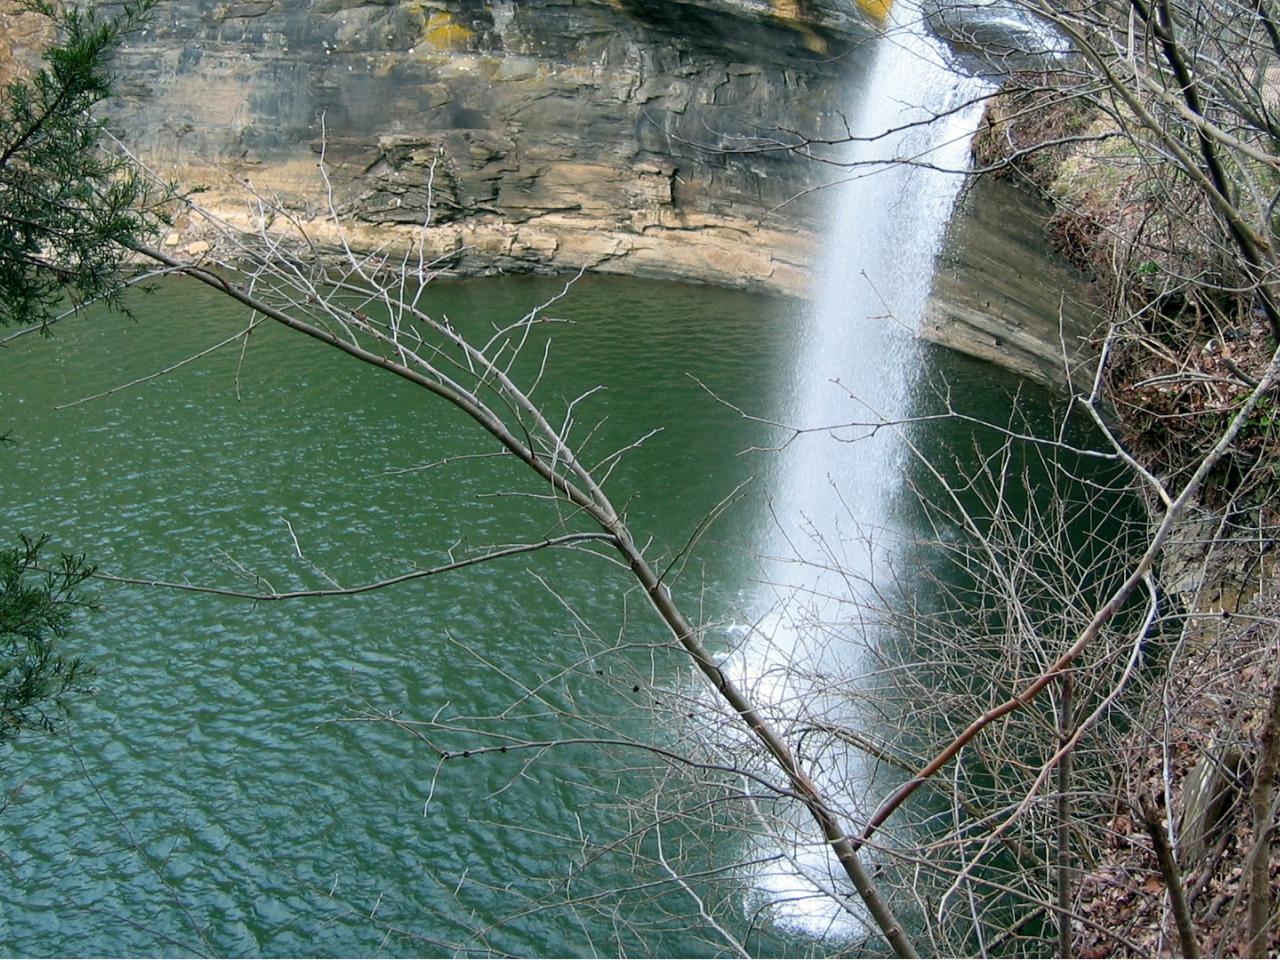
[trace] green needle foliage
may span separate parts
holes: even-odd
[[[103,148],[103,121],[92,112],[110,94],[109,57],[124,36],[141,24],[157,0],[129,0],[110,18],[69,4],[56,6],[48,0],[22,0],[25,10],[49,18],[58,37],[44,52],[43,65],[28,78],[14,80],[0,91],[0,326],[45,324],[58,307],[98,299],[115,306],[121,287],[122,269],[132,247],[150,238],[160,221],[158,205],[169,197],[168,190],[157,190],[127,158]],[[56,653],[77,609],[87,606],[76,590],[93,571],[81,558],[64,555],[46,568],[40,559],[47,540],[22,537],[18,547],[0,550],[0,744],[11,740],[28,727],[52,729],[68,695],[85,690],[89,674],[78,659]]]
[[[43,66],[28,79],[9,82],[0,101],[0,324],[44,323],[58,304],[103,299],[114,305],[120,289],[120,269],[132,246],[149,238],[158,222],[157,204],[166,198],[125,158],[102,147],[103,121],[92,112],[111,93],[108,60],[123,37],[141,24],[157,0],[130,0],[115,17],[103,18],[91,9],[56,9],[49,0],[23,0],[25,9],[51,19],[59,37],[44,53]]]
[[[76,589],[94,571],[82,558],[63,554],[52,568],[44,568],[39,557],[47,539],[22,538],[21,546],[0,551],[0,743],[4,743],[32,725],[51,730],[68,694],[84,691],[91,675],[78,658],[67,659],[55,653],[56,642],[65,635],[76,610],[87,605]]]

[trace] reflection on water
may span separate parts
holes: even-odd
[[[685,668],[619,570],[591,554],[536,554],[356,598],[274,606],[103,584],[94,592],[101,605],[67,642],[100,671],[98,694],[77,706],[66,737],[5,747],[5,854],[0,860],[0,945],[11,954],[602,954],[713,955],[726,942],[698,920],[694,897],[756,953],[806,953],[812,944],[742,911],[740,846],[715,839],[766,800],[669,766],[622,741],[724,750],[733,724],[710,728],[689,717]],[[115,573],[245,588],[261,577],[277,590],[374,580],[469,549],[544,535],[557,522],[510,463],[456,458],[486,448],[464,419],[413,389],[284,332],[261,326],[242,355],[233,348],[98,401],[66,406],[166,367],[243,328],[246,318],[209,295],[176,283],[136,302],[137,320],[101,316],[78,321],[49,342],[23,341],[0,354],[0,419],[19,441],[5,456],[3,540],[38,531]],[[777,417],[796,304],[695,287],[584,279],[554,311],[552,360],[539,395],[554,413],[596,384],[608,384],[578,411],[588,453],[603,455],[661,426],[612,476],[610,489],[659,556],[676,557],[700,519],[742,481],[761,479],[697,544],[672,589],[709,623],[751,622],[757,549],[773,526],[767,495],[777,457],[741,454],[769,437],[715,397]],[[428,308],[479,328],[517,317],[561,284],[516,280],[434,287]],[[571,737],[612,740],[441,761],[437,751]],[[653,830],[653,796],[687,814]],[[671,883],[672,863],[699,878],[690,889]],[[375,717],[437,721],[409,732]]]
[[[525,738],[599,732],[583,715],[645,739],[653,723],[635,678],[674,669],[642,652],[603,656],[625,629],[651,642],[655,625],[624,607],[626,582],[610,564],[581,554],[535,555],[353,599],[257,606],[195,595],[101,586],[101,607],[69,641],[101,672],[98,696],[78,706],[69,741],[28,741],[5,755],[6,787],[23,786],[0,824],[7,832],[0,939],[8,953],[450,953],[455,948],[566,955],[593,941],[600,951],[685,953],[684,895],[643,896],[627,924],[573,896],[643,883],[650,872],[619,856],[582,866],[584,851],[627,834],[626,797],[645,795],[651,778],[634,757],[568,748],[526,768],[511,755],[449,765],[437,776],[432,751],[388,724],[333,722],[356,713],[394,710],[409,718],[502,716]],[[98,401],[58,408],[163,368],[241,329],[246,317],[198,290],[172,285],[136,303],[138,319],[94,318],[5,351],[1,415],[20,443],[6,453],[4,539],[39,530],[115,573],[250,588],[258,575],[277,590],[365,582],[485,545],[541,536],[556,523],[512,465],[488,459],[420,467],[488,447],[460,416],[413,390],[286,333],[262,326],[248,344]],[[751,427],[703,391],[767,390],[790,304],[709,290],[617,281],[583,281],[538,335],[556,338],[542,399],[554,411],[599,382],[609,386],[579,408],[591,457],[664,427],[613,474],[634,523],[670,552],[751,466],[736,454],[751,443]],[[436,287],[429,307],[479,329],[520,316],[561,284],[514,281]],[[747,578],[735,560],[757,532],[747,523],[716,528],[702,542],[691,582],[701,576],[713,607]],[[538,677],[546,680],[540,701],[527,696]],[[575,630],[578,616],[604,639]],[[472,745],[461,733],[447,747]]]

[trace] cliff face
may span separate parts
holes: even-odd
[[[816,206],[811,198],[792,199],[830,176],[830,170],[775,147],[777,140],[840,135],[849,50],[867,35],[867,20],[854,4],[826,0],[496,0],[227,0],[176,0],[162,5],[151,27],[122,52],[117,120],[128,141],[151,163],[220,192],[242,178],[312,214],[323,206],[324,190],[316,165],[323,151],[340,208],[375,245],[415,244],[428,217],[427,250],[441,265],[465,273],[580,267],[795,292],[803,290]]]
[[[245,186],[283,201],[319,243],[336,242],[318,164],[323,159],[350,243],[363,250],[423,251],[439,271],[460,275],[579,269],[696,281],[803,296],[807,293],[826,193],[813,190],[842,172],[812,159],[800,140],[844,137],[847,94],[861,82],[861,48],[886,0],[169,0],[119,54],[112,124],[142,159],[183,183],[208,185],[201,202],[246,229],[258,226]],[[1010,197],[995,193],[952,229],[952,250],[940,274],[923,336],[1047,382],[1062,381],[1058,289],[1016,277],[1044,275],[1043,251],[1010,234]],[[37,43],[39,23],[12,15],[14,0],[0,0],[0,68]]]

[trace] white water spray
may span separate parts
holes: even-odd
[[[915,338],[930,290],[934,265],[968,160],[969,141],[979,118],[986,82],[954,74],[948,67],[939,43],[927,35],[914,9],[900,4],[872,54],[872,61],[847,113],[854,136],[848,181],[830,189],[832,214],[812,310],[792,374],[792,401],[783,418],[799,428],[830,427],[797,436],[781,454],[772,501],[774,536],[766,546],[767,607],[733,664],[744,685],[797,740],[815,722],[854,723],[850,693],[867,669],[866,646],[874,641],[875,626],[864,622],[860,610],[887,556],[886,541],[893,539],[890,506],[902,472],[903,452],[892,431],[836,425],[895,419],[905,414],[919,359]],[[777,857],[753,876],[752,905],[765,901],[777,922],[816,935],[848,935],[864,928],[859,916],[848,909],[847,885],[824,844],[801,845],[812,825],[798,824],[794,833],[785,824],[776,840],[762,840],[761,858]],[[868,778],[860,765],[834,754],[805,757],[823,785],[849,811],[856,811]]]

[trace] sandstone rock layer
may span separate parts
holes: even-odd
[[[208,186],[200,201],[245,230],[262,227],[253,192],[283,204],[319,245],[338,242],[329,208],[336,207],[351,245],[397,257],[411,250],[447,276],[590,269],[805,296],[829,194],[819,189],[843,172],[821,160],[848,131],[845,112],[867,58],[860,56],[885,0],[171,0],[119,54],[112,124],[143,160],[182,183]],[[1056,285],[1012,282],[1017,273],[1070,282],[1038,262],[1043,251],[999,236],[1009,197],[995,193],[968,226],[958,224],[923,334],[1049,383],[1062,378],[1059,297]],[[20,61],[24,42],[8,19],[0,61]],[[1078,311],[1070,310],[1063,329],[1073,351],[1082,329]],[[11,18],[13,0],[0,0],[0,13]],[[171,243],[203,242],[189,233]]]
[[[182,179],[208,184],[224,209],[236,206],[244,180],[311,217],[323,214],[327,198],[316,164],[324,158],[337,205],[357,237],[393,247],[417,243],[425,224],[427,254],[441,267],[460,274],[587,268],[802,293],[818,209],[811,191],[833,172],[786,149],[808,138],[831,138],[845,131],[840,110],[852,51],[869,31],[856,5],[796,0],[612,0],[398,2],[394,0],[176,0],[163,5],[147,33],[132,40],[122,56],[117,123],[144,158]]]

